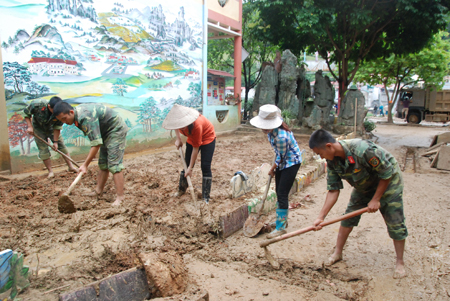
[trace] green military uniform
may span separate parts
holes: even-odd
[[[37,99],[32,101],[24,110],[24,117],[32,119],[32,123],[35,134],[46,141],[49,137],[53,143],[54,141],[55,143],[53,134],[54,130],[61,130],[63,125],[48,109],[48,100]],[[43,160],[48,160],[51,156],[48,145],[36,138],[35,141],[39,151],[39,157]],[[68,154],[68,150],[65,145],[61,136],[59,136],[58,144],[58,148],[62,153]]]
[[[345,152],[346,159],[343,162],[340,157],[327,162],[327,190],[338,190],[343,188],[342,179],[347,180],[350,185],[354,187],[345,214],[366,207],[374,195],[379,183],[380,179],[391,179],[387,188],[380,201],[380,211],[386,223],[390,237],[395,240],[402,240],[406,238],[408,234],[403,213],[403,181],[400,169],[396,160],[391,154],[379,146],[370,141],[358,139],[339,141]],[[341,225],[345,227],[353,227],[358,225],[361,216],[342,221]]]
[[[101,145],[100,150],[98,165],[101,170],[109,170],[112,174],[119,172],[124,169],[123,162],[123,158],[126,142],[126,136],[128,128],[117,112],[101,104],[83,104],[76,107],[74,111],[74,124],[90,139],[91,147]]]

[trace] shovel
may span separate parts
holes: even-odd
[[[263,241],[260,243],[260,247],[264,248],[266,258],[274,269],[279,269],[280,267],[279,263],[275,259],[267,248],[268,245],[302,234],[308,232],[315,230],[315,226],[310,226],[308,227],[284,234],[275,238]],[[344,220],[360,215],[368,211],[368,207],[363,208],[327,221],[320,223],[321,228],[322,227]]]
[[[84,173],[79,173],[78,175],[65,193],[63,193],[59,199],[58,204],[58,208],[59,212],[64,213],[72,213],[76,212],[76,209],[72,201],[69,197],[70,193],[74,189],[75,185],[79,182],[83,174]]]
[[[264,225],[266,221],[267,217],[267,215],[262,215],[262,214],[264,207],[265,201],[267,197],[268,192],[272,178],[272,176],[269,176],[269,177],[264,194],[262,204],[260,210],[256,213],[251,213],[249,217],[247,219],[244,225],[243,230],[244,236],[249,237],[253,237],[257,235]]]
[[[193,199],[195,205],[197,198],[195,194],[191,179],[190,180],[190,176],[186,176],[186,177],[188,184],[189,189],[191,194],[192,199]],[[187,171],[187,166],[186,162],[184,158],[184,153],[182,149],[182,147],[178,148],[179,152],[184,170]]]
[[[43,139],[35,134],[33,134],[34,137],[40,140],[44,143],[46,144],[51,148],[57,152],[65,158],[70,161],[79,168],[80,166],[70,157],[63,153],[59,150],[57,149],[53,149],[53,146]]]
[[[269,177],[264,194],[261,207],[258,213],[251,213],[249,217],[247,219],[244,225],[243,230],[244,236],[248,237],[252,237],[256,236],[263,227],[266,221],[267,217],[267,215],[262,216],[262,214],[270,185],[273,176],[269,176]],[[275,155],[274,162],[276,158],[276,156]]]

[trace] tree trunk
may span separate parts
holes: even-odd
[[[386,82],[385,84],[384,82],[385,93],[387,97],[388,105],[388,120],[387,122],[391,124],[393,123],[392,112],[393,103],[390,98],[390,97]]]
[[[32,141],[30,136],[28,134],[27,145],[27,149],[26,153],[27,155],[30,154],[31,148],[31,143]]]
[[[20,136],[19,140],[21,149],[21,154],[24,155],[25,155],[25,152],[22,138]]]
[[[247,108],[248,98],[249,90],[246,86],[245,88],[245,92],[244,109],[244,121],[247,120],[248,115]]]

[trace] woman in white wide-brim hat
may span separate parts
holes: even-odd
[[[275,184],[278,203],[278,207],[276,211],[276,229],[266,236],[272,238],[286,233],[289,205],[289,193],[301,164],[301,152],[292,132],[282,118],[280,109],[277,106],[268,104],[260,107],[258,116],[251,119],[250,122],[253,126],[260,128],[265,133],[276,154],[276,158],[274,163],[269,172],[269,175],[275,176]]]
[[[180,175],[179,187],[176,196],[180,196],[185,193],[188,186],[186,176],[192,176],[192,172],[199,152],[201,152],[201,166],[203,178],[202,183],[202,198],[207,203],[209,202],[212,179],[211,164],[215,148],[216,137],[214,127],[210,121],[195,109],[175,104],[172,108],[163,122],[162,126],[166,129],[175,131],[177,138],[175,142],[177,149],[183,146],[180,134],[187,136],[185,159],[188,169],[182,171]]]

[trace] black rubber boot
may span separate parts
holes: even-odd
[[[209,203],[210,198],[210,194],[212,182],[212,177],[203,177],[202,188],[202,197],[205,202],[205,203]]]
[[[175,195],[176,197],[179,196],[183,195],[186,191],[188,187],[188,183],[186,178],[185,177],[185,173],[183,169],[180,174],[179,184],[178,191]]]

